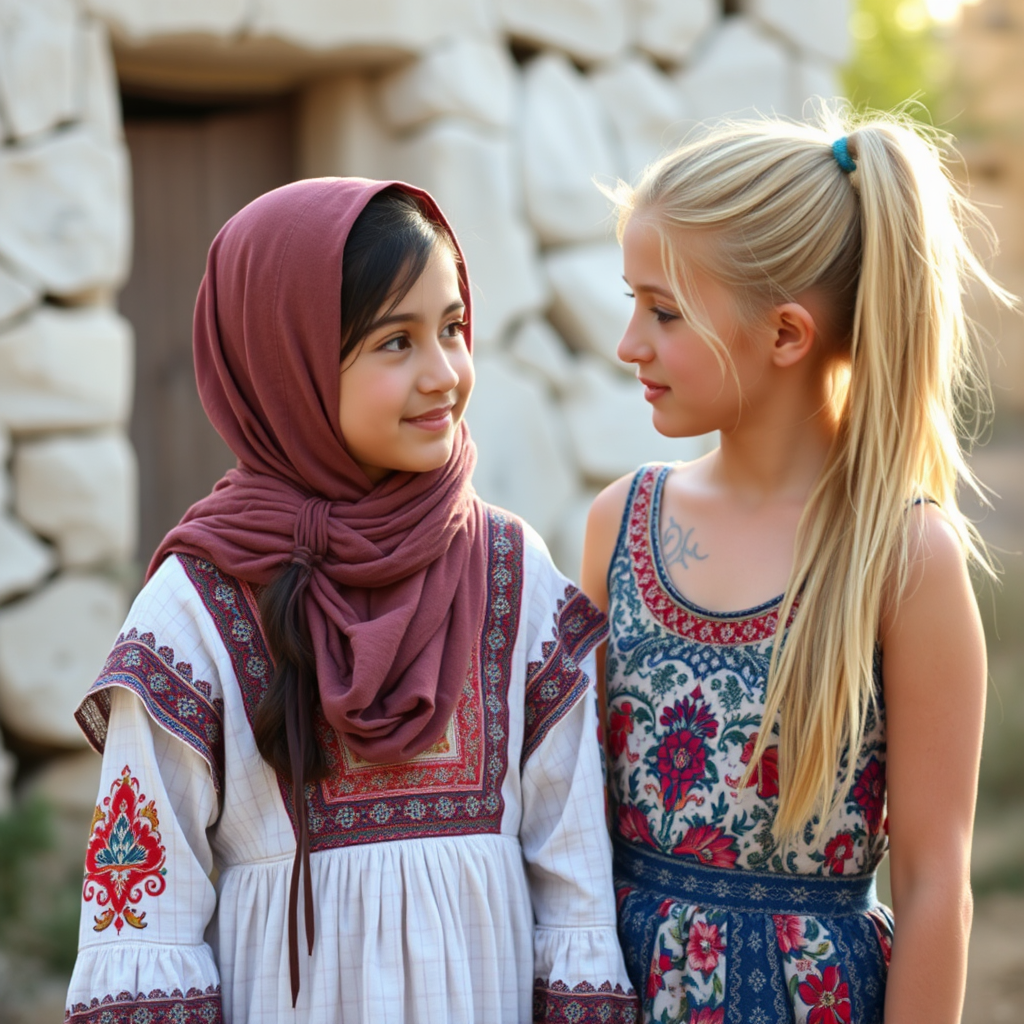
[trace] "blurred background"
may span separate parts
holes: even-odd
[[[563,570],[576,576],[586,507],[599,487],[644,461],[694,457],[712,442],[661,439],[614,349],[628,315],[609,205],[593,184],[632,178],[698,120],[755,109],[799,117],[812,96],[848,96],[854,104],[889,108],[911,100],[911,114],[952,134],[962,155],[952,168],[992,221],[1000,244],[988,259],[995,278],[1019,295],[1024,287],[1024,0],[161,0],[0,0],[0,1011],[0,1022],[58,1022],[76,947],[83,850],[98,789],[98,757],[85,747],[71,714],[102,663],[158,539],[233,461],[198,404],[191,361],[191,312],[208,245],[223,222],[252,197],[295,178],[328,174],[402,178],[432,191],[463,242],[475,288],[478,385],[468,418],[481,452],[475,483],[484,497],[524,515],[543,534]],[[1024,993],[1024,467],[1024,320],[977,304],[994,391],[994,413],[972,463],[991,493],[991,509],[964,497],[1003,570],[998,586],[978,580],[992,670],[972,877],[977,901],[965,1022],[1014,1021]]]

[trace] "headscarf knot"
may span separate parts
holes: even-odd
[[[293,532],[294,548],[290,562],[310,569],[314,568],[322,562],[328,552],[329,540],[328,528],[331,509],[331,503],[322,497],[311,497],[304,502],[297,513]]]

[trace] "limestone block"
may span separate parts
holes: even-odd
[[[585,63],[609,58],[621,52],[629,42],[627,14],[625,0],[498,0],[499,13],[506,32],[514,38],[530,43],[562,50]]]
[[[575,372],[575,359],[563,340],[547,320],[540,317],[533,316],[525,319],[512,335],[508,348],[509,355],[521,366],[543,379],[556,395],[566,394],[572,386]]]
[[[76,112],[74,77],[77,37],[75,0],[6,0],[0,7],[0,91],[9,131],[16,137],[21,138],[50,129],[73,118]]]
[[[563,510],[552,544],[552,556],[560,570],[575,582],[579,583],[587,518],[593,501],[598,493],[598,488],[587,488],[578,493]]]
[[[43,305],[16,327],[0,334],[0,421],[15,432],[83,428],[126,422],[130,408],[133,367],[131,328],[127,321],[108,308],[83,308],[64,310]]]
[[[0,327],[6,321],[12,319],[32,306],[39,298],[38,292],[28,284],[0,266]]]
[[[0,515],[0,602],[18,594],[30,591],[45,579],[55,568],[56,559],[51,548],[44,544],[20,523],[6,515]]]
[[[476,387],[466,416],[478,448],[478,460],[474,475],[474,485],[483,499],[521,515],[547,540],[555,533],[563,507],[576,490],[577,474],[565,446],[565,428],[542,383],[518,368],[511,360],[500,354],[489,354],[476,360]]]
[[[717,0],[632,0],[636,25],[636,43],[639,49],[663,63],[680,63],[689,57],[695,45],[714,25],[719,18],[720,6]]]
[[[656,160],[680,140],[686,123],[684,103],[675,83],[644,58],[633,56],[617,64],[602,67],[590,76],[590,81],[612,125],[622,156],[621,165],[628,181],[634,181],[646,165]]]
[[[20,737],[39,743],[76,748],[86,745],[72,714],[102,666],[127,609],[120,589],[106,578],[84,575],[65,575],[23,600],[0,610],[0,720]]]
[[[608,368],[606,364],[591,355],[578,356],[576,386],[562,404],[574,452],[585,477],[594,483],[605,484],[631,471],[644,462],[657,461],[689,460],[704,454],[716,443],[709,437],[691,438],[667,438],[657,432],[651,423],[651,411],[643,399],[641,386]]]
[[[766,36],[747,17],[735,16],[724,20],[697,62],[678,76],[677,80],[691,114],[698,121],[727,115],[748,115],[754,110],[764,113],[795,114],[791,96],[789,59],[782,45]]]
[[[8,473],[8,462],[11,451],[11,442],[10,433],[4,425],[0,422],[0,511],[5,510],[9,505],[11,489]]]
[[[13,466],[16,514],[41,535],[56,543],[63,567],[82,567],[109,560],[127,560],[135,548],[137,529],[137,471],[134,452],[125,435],[117,430],[92,434],[51,437],[22,443],[16,450]]]
[[[156,3],[151,0],[81,0],[84,9],[110,25],[116,34],[135,42],[159,35],[202,34],[217,36],[232,36],[241,31],[250,4],[249,0],[178,0]]]
[[[613,180],[621,171],[617,161],[609,125],[591,84],[563,57],[549,52],[533,60],[524,71],[524,95],[520,142],[527,216],[545,246],[607,237],[611,227],[608,202],[593,184],[594,175]]]
[[[338,176],[357,176],[373,178],[393,177],[395,141],[383,123],[374,88],[367,76],[350,74],[320,81],[302,92],[299,111],[298,145],[300,170],[303,177]]]
[[[255,0],[249,23],[252,34],[273,36],[312,50],[347,48],[403,50],[412,53],[424,52],[432,43],[451,35],[468,34],[484,37],[494,36],[497,26],[491,0],[405,0]]]
[[[389,125],[395,129],[410,129],[439,116],[449,115],[466,117],[501,129],[512,122],[516,101],[517,75],[507,46],[458,36],[443,40],[416,61],[388,75],[380,85],[381,107]]]
[[[87,814],[87,821],[96,805],[101,779],[102,758],[90,748],[54,758],[31,776],[25,787],[25,796],[42,797],[50,806],[58,811],[74,815]]]
[[[545,256],[545,266],[554,297],[548,315],[553,325],[576,351],[588,351],[604,357],[610,364],[622,368],[615,351],[632,314],[633,301],[626,296],[627,289],[622,279],[622,251],[615,242],[569,247],[552,251]]]
[[[843,63],[850,58],[850,35],[848,26],[851,12],[851,0],[745,0],[745,9],[753,18],[784,36],[802,49],[810,51],[838,63]]]
[[[95,135],[106,140],[120,140],[123,136],[121,110],[118,81],[112,55],[108,31],[104,24],[89,18],[83,25],[80,38],[80,62],[81,72],[77,86],[81,98],[79,104],[82,120],[87,123]]]
[[[839,80],[835,66],[826,61],[816,59],[812,57],[806,57],[795,62],[793,67],[794,75],[794,106],[808,117],[813,111],[815,98],[819,97],[830,100],[843,95],[843,88]]]
[[[517,213],[517,193],[511,147],[506,137],[480,131],[462,122],[443,120],[433,123],[401,144],[393,174],[432,193],[452,225],[463,249],[473,286],[474,336],[478,351],[495,345],[513,320],[543,308],[549,298],[533,235]]]
[[[102,141],[85,128],[78,127],[57,133],[35,144],[0,151],[0,222],[5,226],[0,236],[0,255],[51,294],[69,297],[92,288],[119,285],[127,275],[130,244],[130,211],[127,155],[122,145]]]

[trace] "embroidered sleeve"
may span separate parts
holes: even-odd
[[[582,661],[607,635],[607,618],[576,588],[568,583],[562,597],[557,600],[552,616],[552,627],[548,635],[531,654],[527,669],[525,705],[525,730],[521,761],[523,766],[542,742],[550,730],[581,698],[593,681],[593,672],[585,673],[582,668]]]
[[[209,876],[214,863],[206,832],[217,816],[218,800],[207,766],[194,749],[158,725],[154,715],[128,687],[114,687],[107,696],[100,790],[85,853],[78,957],[69,987],[65,1020],[83,1024],[133,1024],[137,1021],[216,1024],[221,1021],[219,975],[211,948],[204,942],[204,932],[213,915],[217,899]]]
[[[610,844],[605,824],[603,783],[597,737],[595,689],[586,683],[582,695],[550,725],[522,770],[523,816],[520,832],[536,922],[534,948],[535,979],[534,1022],[609,1021],[618,1024],[639,1021],[639,1004],[628,978],[616,931]],[[579,661],[573,671],[588,679],[594,678],[594,654]]]
[[[112,689],[120,687],[134,692],[155,722],[192,749],[206,762],[217,793],[221,791],[224,765],[223,720],[223,699],[214,695],[211,683],[193,677],[192,664],[175,658],[174,648],[158,641],[156,634],[133,627],[120,635],[98,677],[76,712],[76,719],[91,744],[98,752],[103,753],[108,729]]]

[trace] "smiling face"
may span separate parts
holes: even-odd
[[[765,375],[765,346],[756,344],[764,330],[741,322],[727,288],[696,265],[688,265],[691,301],[702,307],[705,321],[727,350],[720,361],[711,345],[687,319],[674,296],[661,256],[661,237],[647,214],[633,214],[623,233],[624,277],[635,300],[634,313],[616,351],[621,360],[635,365],[638,378],[645,388],[645,398],[652,405],[654,426],[661,434],[674,437],[694,436],[716,430],[727,430],[737,424],[744,401]],[[685,257],[685,238],[676,240]]]
[[[393,310],[386,302],[363,339],[341,365],[339,423],[349,453],[374,484],[393,471],[422,472],[438,468],[447,462],[474,383],[472,360],[463,334],[465,309],[455,261],[447,246],[437,245],[421,275]]]

